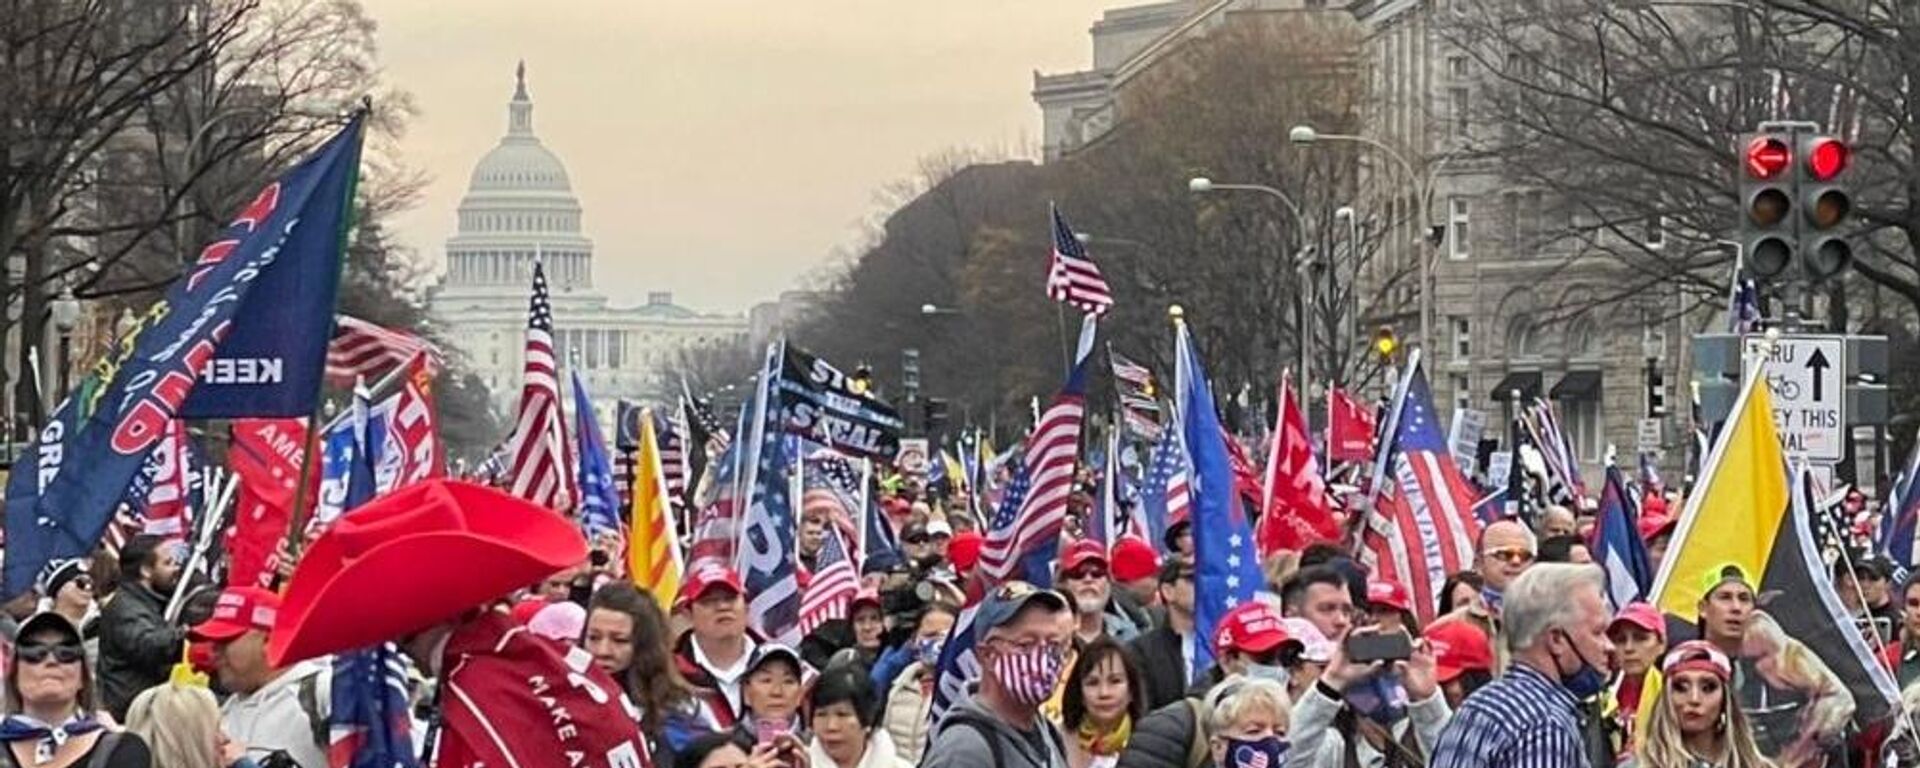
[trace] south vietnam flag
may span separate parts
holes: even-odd
[[[644,409],[640,416],[639,447],[635,462],[629,524],[628,558],[629,574],[638,587],[654,596],[663,611],[671,612],[680,582],[681,558],[668,504],[668,496],[651,409]]]

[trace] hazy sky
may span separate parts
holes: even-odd
[[[1088,27],[1113,0],[571,0],[532,3],[522,0],[363,0],[380,27],[381,56],[389,82],[412,93],[422,111],[402,145],[412,164],[433,177],[423,205],[397,223],[403,241],[438,263],[473,165],[503,135],[516,60],[526,59],[537,134],[566,164],[596,251],[596,285],[620,302],[638,302],[648,290],[672,290],[680,303],[706,311],[742,311],[821,268],[835,247],[853,243],[859,222],[878,212],[877,190],[910,174],[917,159],[954,147],[1028,149],[1039,145],[1039,112],[1030,99],[1031,73],[1079,70],[1092,61]]]

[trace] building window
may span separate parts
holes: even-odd
[[[1467,135],[1470,123],[1470,89],[1463,86],[1449,87],[1449,97],[1451,116],[1450,124],[1451,136],[1456,139],[1464,139]]]
[[[1450,316],[1449,321],[1452,340],[1452,355],[1455,360],[1463,362],[1469,360],[1471,355],[1471,330],[1469,318],[1464,316]]]
[[[1464,260],[1469,258],[1471,253],[1470,232],[1469,201],[1464,198],[1449,198],[1449,216],[1447,237],[1449,244],[1449,255],[1452,260]]]
[[[1472,408],[1473,402],[1470,375],[1453,375],[1451,379],[1453,390],[1454,411],[1458,412]]]
[[[1455,80],[1465,80],[1468,75],[1468,60],[1466,56],[1460,55],[1455,55],[1447,57],[1447,67],[1449,77]]]
[[[1600,399],[1597,394],[1593,399],[1577,399],[1562,401],[1562,410],[1569,432],[1568,436],[1573,445],[1577,461],[1598,461],[1604,452],[1605,442]]]
[[[1518,315],[1511,320],[1507,332],[1507,355],[1509,359],[1516,359],[1536,356],[1538,352],[1535,325],[1531,317],[1524,315]]]
[[[1659,250],[1664,248],[1665,240],[1665,224],[1663,216],[1656,215],[1649,218],[1646,223],[1646,231],[1644,239],[1644,243],[1647,248],[1653,250]]]
[[[1592,320],[1583,316],[1573,321],[1568,327],[1566,340],[1568,356],[1572,358],[1597,358],[1600,354],[1599,334]]]

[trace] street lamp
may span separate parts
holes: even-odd
[[[1196,194],[1207,194],[1218,191],[1245,191],[1262,193],[1277,198],[1294,222],[1293,240],[1303,246],[1294,255],[1294,266],[1300,277],[1300,289],[1297,294],[1299,325],[1299,357],[1298,380],[1304,384],[1295,388],[1303,414],[1309,410],[1308,395],[1304,383],[1312,380],[1310,373],[1310,351],[1312,346],[1311,281],[1308,272],[1312,263],[1304,248],[1306,223],[1299,208],[1282,190],[1266,185],[1238,183],[1218,183],[1207,177],[1194,177],[1188,181],[1189,191]]]
[[[58,397],[64,398],[69,390],[71,361],[72,332],[77,325],[81,314],[81,307],[71,288],[67,286],[50,304],[50,318],[58,335],[58,348],[56,358],[58,369]]]
[[[1441,170],[1453,156],[1451,152],[1443,156],[1432,165],[1423,177],[1405,155],[1382,141],[1361,135],[1320,133],[1313,126],[1301,124],[1289,129],[1289,141],[1297,146],[1309,147],[1323,141],[1337,141],[1363,144],[1382,152],[1396,163],[1405,175],[1415,195],[1415,202],[1421,228],[1421,244],[1435,249],[1435,254],[1425,254],[1420,257],[1420,274],[1418,342],[1423,349],[1429,347],[1430,316],[1432,312],[1432,276],[1437,248],[1444,235],[1432,225],[1430,205],[1436,181]]]
[[[958,315],[963,314],[961,310],[957,309],[940,307],[931,303],[926,303],[921,306],[920,311],[923,316]]]

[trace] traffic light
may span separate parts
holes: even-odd
[[[1843,141],[1830,135],[1808,134],[1801,136],[1796,154],[1801,171],[1798,186],[1801,218],[1798,249],[1804,270],[1810,280],[1819,281],[1839,273],[1851,260],[1851,247],[1841,230],[1852,211],[1851,195],[1842,181],[1851,163],[1851,150]]]
[[[1793,135],[1786,131],[1766,131],[1746,136],[1742,142],[1739,194],[1742,205],[1740,239],[1747,269],[1759,278],[1772,278],[1784,272],[1794,256],[1795,222],[1790,214],[1793,207],[1795,172]]]
[[[919,350],[912,348],[902,349],[902,386],[906,400],[911,401],[916,399],[920,385],[920,365]]]
[[[1650,418],[1663,418],[1667,415],[1666,392],[1663,373],[1650,361],[1647,371],[1647,378],[1648,406],[1646,416]]]
[[[1391,362],[1399,346],[1398,340],[1392,326],[1380,326],[1375,332],[1373,340],[1373,350],[1383,361]]]

